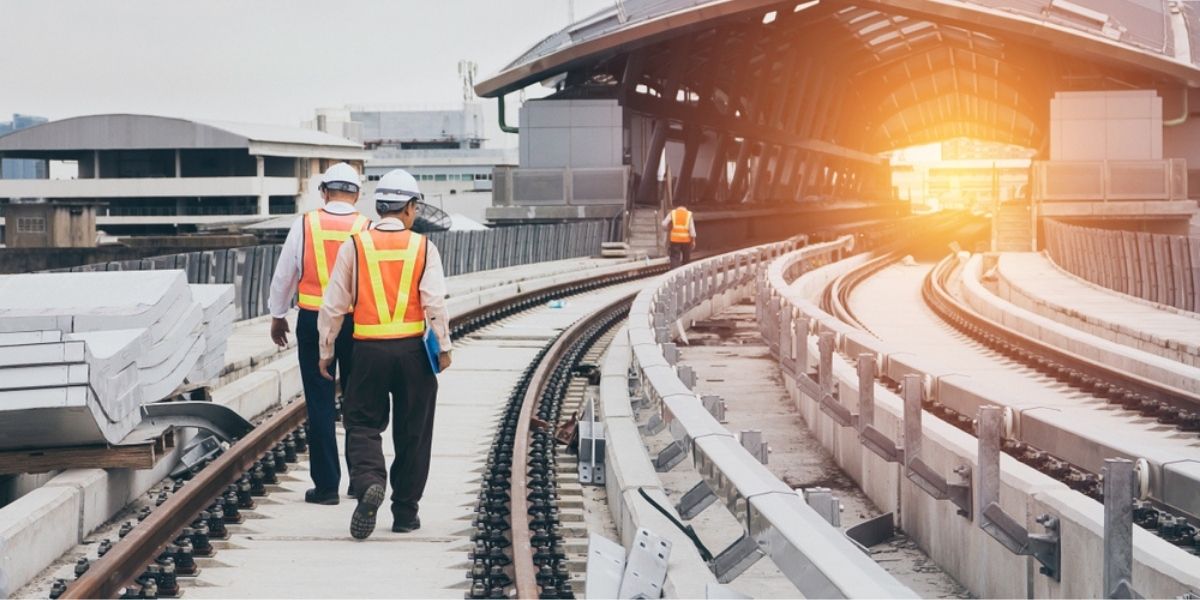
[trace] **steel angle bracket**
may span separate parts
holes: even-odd
[[[903,448],[898,445],[872,425],[864,425],[859,434],[859,440],[862,445],[885,461],[891,463],[895,463],[900,462],[903,452]]]
[[[852,413],[837,400],[833,394],[827,394],[821,397],[820,405],[821,411],[829,416],[841,427],[857,427],[858,419],[858,414]]]
[[[905,472],[906,478],[932,497],[937,500],[948,500],[958,508],[957,514],[969,520],[973,519],[973,505],[970,467],[962,464],[954,470],[966,483],[951,483],[936,472],[919,458],[915,457],[907,461]]]
[[[1036,521],[1045,528],[1048,533],[1042,534],[1029,533],[1024,527],[1009,516],[997,503],[992,502],[983,511],[980,527],[1014,554],[1032,556],[1042,565],[1038,572],[1053,578],[1057,581],[1061,581],[1061,541],[1059,533],[1059,522],[1057,518],[1049,515],[1040,515]]]

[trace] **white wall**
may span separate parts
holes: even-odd
[[[1058,92],[1051,101],[1051,161],[1136,160],[1158,160],[1163,158],[1162,100],[1153,89],[1120,91]]]

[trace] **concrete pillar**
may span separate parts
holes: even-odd
[[[93,150],[93,164],[92,179],[100,179],[100,154],[98,150]]]
[[[258,215],[269,215],[269,198],[265,191],[265,161],[263,156],[260,155],[256,157],[257,181],[257,188],[259,193],[258,200]]]
[[[175,178],[181,178],[181,149],[174,149],[174,163],[175,167],[174,171],[175,175],[174,174]]]

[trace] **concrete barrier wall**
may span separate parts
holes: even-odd
[[[780,481],[703,408],[698,397],[679,378],[674,368],[666,361],[660,344],[672,336],[675,328],[710,315],[753,293],[767,262],[797,246],[791,240],[718,256],[667,273],[640,293],[631,307],[628,327],[634,367],[642,384],[642,395],[653,410],[657,410],[673,437],[691,456],[700,478],[745,528],[745,532],[804,595],[848,597],[906,597],[913,594],[820,517],[796,492]],[[852,243],[847,239],[799,250],[811,264],[825,264]]]
[[[1147,300],[1189,311],[1200,311],[1200,237],[1194,237],[1099,229],[1072,225],[1047,218],[1044,222],[1047,252],[1056,263],[1066,270],[1086,280],[1110,289]]]
[[[959,401],[966,405],[994,404],[987,397],[989,391],[974,389],[912,355],[851,330],[821,309],[810,299],[828,282],[857,263],[835,264],[787,279],[783,273],[796,274],[797,252],[775,261],[765,272],[758,299],[761,307],[776,302],[787,315],[759,319],[765,339],[780,339],[779,322],[800,323],[801,316],[810,319],[810,330],[793,329],[782,335],[794,347],[806,344],[808,363],[783,372],[785,384],[809,426],[840,465],[881,509],[898,511],[900,526],[944,569],[978,597],[1101,597],[1103,541],[1103,506],[1007,456],[1002,454],[999,502],[1004,510],[1029,531],[1041,531],[1035,519],[1043,513],[1060,518],[1063,557],[1061,582],[1039,574],[1035,559],[1012,554],[978,526],[979,515],[969,519],[959,516],[951,502],[934,499],[905,478],[898,463],[888,463],[862,446],[855,428],[839,426],[797,383],[796,374],[808,372],[818,360],[817,331],[835,331],[837,348],[848,358],[867,351],[875,355],[883,373],[899,381],[907,373],[920,374],[941,403]],[[1139,528],[1134,534],[1134,587],[1146,597],[1176,596],[1200,589],[1200,559]],[[953,483],[955,467],[978,465],[976,438],[928,414],[922,421],[923,443],[921,459]],[[900,446],[903,438],[903,400],[877,382],[874,387],[876,428]],[[833,365],[837,401],[852,412],[858,413],[858,374],[850,364],[836,359]],[[972,498],[978,498],[978,480],[972,479]],[[772,351],[780,357],[777,344]]]

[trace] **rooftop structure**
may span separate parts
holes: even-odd
[[[43,162],[32,160],[0,159],[0,179],[44,179],[48,177],[47,167]],[[19,130],[45,123],[48,120],[42,117],[19,114],[14,114],[12,120],[0,122],[0,136]]]
[[[39,125],[0,137],[0,157],[74,163],[78,174],[73,179],[0,180],[0,205],[22,198],[43,198],[50,202],[85,199],[104,203],[97,216],[97,226],[111,233],[161,233],[192,229],[201,224],[253,222],[272,214],[295,213],[299,198],[308,192],[310,178],[334,162],[343,161],[360,164],[367,156],[360,143],[322,132],[278,126],[195,120],[147,115],[111,114],[70,118]]]

